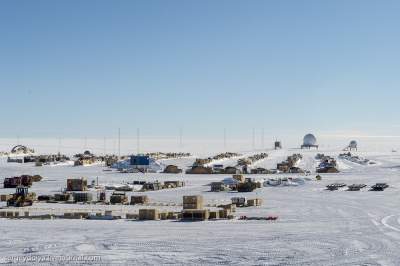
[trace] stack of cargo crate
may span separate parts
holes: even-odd
[[[186,209],[196,210],[203,209],[203,198],[201,195],[197,195],[195,196],[183,196],[183,207],[184,211]]]
[[[218,207],[223,209],[227,209],[231,212],[229,213],[235,213],[236,211],[236,207],[237,207],[236,205],[232,203],[232,204],[219,205]]]
[[[247,202],[247,206],[261,206],[262,204],[262,199],[258,198],[254,199],[248,199]]]
[[[87,180],[86,178],[82,178],[80,179],[67,179],[67,191],[86,191],[87,189]]]
[[[63,201],[68,201],[70,198],[70,194],[66,194],[67,193],[63,194],[55,194],[54,197],[54,201],[62,202]]]
[[[160,218],[160,217],[159,213],[157,209],[139,209],[139,220],[159,220]]]
[[[93,195],[89,192],[74,192],[73,194],[73,198],[75,202],[91,202],[93,199]]]
[[[125,193],[121,192],[114,192],[110,197],[110,203],[113,204],[124,204],[128,202],[128,199]]]
[[[184,209],[182,212],[182,220],[193,221],[201,221],[208,220],[210,216],[210,211],[207,209]]]
[[[87,212],[77,212],[73,213],[74,218],[83,219],[85,219],[89,217],[89,213]]]
[[[140,195],[142,196],[131,196],[130,206],[131,205],[141,204],[145,204],[149,203],[149,199],[148,196],[144,195]]]
[[[159,216],[161,220],[167,220],[168,218],[168,212],[164,211],[160,212],[159,211]]]
[[[209,214],[209,219],[219,219],[219,210],[214,211],[216,210],[212,211],[210,211]]]
[[[200,195],[196,195],[198,196],[184,196],[183,199],[183,205],[182,218],[183,220],[198,221],[208,220],[210,216],[210,214],[209,210],[203,209],[204,201],[202,196]]]
[[[126,213],[126,219],[131,219],[135,220],[139,218],[138,214],[134,213]]]
[[[223,209],[219,210],[219,218],[223,219],[227,219],[230,214],[230,213],[229,209]]]
[[[168,212],[168,217],[166,218],[173,220],[174,220],[178,219],[179,215],[178,213],[174,212]]]
[[[32,185],[32,176],[26,175],[21,175],[23,176],[18,176],[9,178],[5,178],[3,182],[3,187],[6,188],[16,188],[16,187],[21,185],[27,187],[31,187]]]

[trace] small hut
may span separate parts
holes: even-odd
[[[281,141],[275,141],[274,146],[275,150],[280,149],[282,149],[282,145]]]

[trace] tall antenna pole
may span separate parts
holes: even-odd
[[[119,127],[118,129],[118,157],[121,157],[121,148],[120,150],[121,146],[120,148],[121,142],[121,132]]]
[[[179,128],[179,148],[182,148],[183,146],[183,140],[182,142],[183,134],[183,129],[181,128]]]
[[[103,155],[106,155],[106,137],[104,137],[103,144]]]
[[[58,152],[60,155],[61,151],[61,137],[59,137],[58,142]]]
[[[264,133],[264,128],[262,128],[261,131],[261,145],[263,150],[265,147],[265,134],[264,136],[265,131]]]
[[[226,132],[226,128],[224,128],[223,134],[223,138],[224,152],[226,152],[227,140]]]
[[[252,150],[255,150],[255,128],[253,128],[252,131]]]
[[[137,154],[141,153],[140,152],[140,128],[137,128]]]

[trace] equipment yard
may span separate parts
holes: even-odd
[[[61,193],[61,189],[66,187],[67,178],[87,177],[88,181],[96,180],[100,184],[118,184],[135,180],[164,182],[170,180],[185,181],[185,186],[169,189],[141,192],[128,192],[134,195],[148,195],[149,203],[141,205],[121,205],[54,203],[36,202],[31,206],[18,208],[8,207],[3,203],[4,211],[18,211],[21,217],[9,219],[0,218],[2,241],[0,245],[1,263],[17,263],[10,258],[22,256],[82,256],[100,256],[96,264],[175,264],[255,264],[278,265],[398,265],[400,261],[398,250],[400,246],[400,178],[400,156],[395,153],[362,152],[362,156],[375,161],[375,165],[360,165],[338,158],[340,151],[323,151],[330,156],[338,159],[340,173],[321,174],[322,180],[317,181],[315,172],[319,162],[315,157],[321,151],[307,150],[269,150],[268,158],[257,163],[257,167],[272,167],[294,153],[300,153],[304,158],[297,164],[312,175],[297,174],[243,175],[255,179],[304,178],[305,182],[297,186],[264,186],[248,193],[240,193],[233,191],[210,192],[209,184],[230,176],[225,174],[200,175],[150,173],[121,173],[114,171],[103,171],[104,167],[97,165],[88,167],[80,166],[76,167],[65,165],[36,167],[32,164],[11,164],[3,160],[1,167],[2,178],[26,174],[42,175],[44,180],[34,183],[29,190],[37,195]],[[236,208],[235,218],[192,222],[175,220],[142,221],[123,218],[128,213],[137,213],[139,209],[150,208],[160,211],[178,212],[182,210],[182,197],[187,195],[201,195],[204,199],[204,209],[212,209],[219,205],[231,203],[232,197],[260,198],[263,206]],[[66,212],[84,212],[94,213],[110,211],[123,219],[108,220],[62,219],[55,218]],[[351,192],[346,188],[330,191],[325,188],[332,183],[345,184],[366,184],[368,188],[378,183],[386,183],[390,186],[385,191],[371,191],[367,189]],[[173,159],[173,163],[186,170],[193,163],[194,158]],[[22,216],[27,211],[31,216],[52,214],[54,219],[27,219]],[[16,189],[0,189],[1,194],[12,194]]]

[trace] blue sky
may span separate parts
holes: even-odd
[[[270,135],[291,134],[303,135],[309,131],[334,133],[359,132],[366,134],[400,134],[398,102],[400,98],[399,82],[400,62],[400,1],[266,1],[204,1],[27,1],[0,1],[0,101],[2,109],[0,128],[0,137],[37,137],[42,136],[59,137],[106,136],[114,134],[120,126],[125,135],[135,135],[139,126],[143,135],[165,136],[174,135],[182,128],[186,136],[222,136],[224,127],[231,136],[250,136],[253,128],[265,128],[265,133]]]

